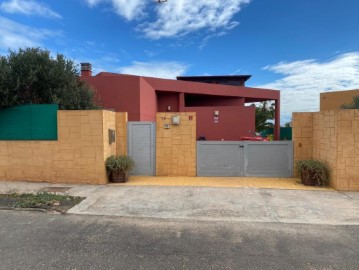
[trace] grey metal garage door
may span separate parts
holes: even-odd
[[[197,144],[197,176],[243,176],[244,172],[244,168],[243,155],[244,152],[243,143],[239,142],[229,142],[207,141],[198,141]]]
[[[270,177],[293,177],[293,146],[292,141],[281,141],[259,142],[255,142],[247,141],[244,145],[244,170],[245,176]]]
[[[131,174],[136,175],[155,175],[155,122],[128,122],[128,154],[134,159],[135,163],[135,167]]]
[[[232,142],[210,141],[199,141],[197,144],[197,176],[246,176],[269,177],[293,177],[293,145],[291,141],[278,141],[262,142],[240,141]]]

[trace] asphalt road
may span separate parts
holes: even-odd
[[[256,223],[232,221],[219,222],[138,218],[128,218],[76,215],[64,215],[45,213],[18,211],[0,211],[0,269],[115,269],[287,269],[359,269],[359,226],[345,226],[269,223]]]

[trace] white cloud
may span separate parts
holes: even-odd
[[[183,75],[187,71],[188,66],[182,63],[177,62],[173,61],[169,62],[140,62],[134,61],[131,66],[120,67],[117,71],[123,74],[127,74],[144,76],[153,77],[173,79],[177,76]]]
[[[28,47],[39,46],[41,45],[41,41],[51,37],[57,36],[59,33],[45,29],[40,29],[32,28],[22,24],[17,23],[13,21],[0,16],[0,48],[7,50],[8,49],[17,49],[21,47]]]
[[[138,31],[143,32],[145,36],[151,39],[158,39],[166,37],[171,37],[184,35],[188,33],[202,29],[208,29],[212,31],[222,29],[230,30],[239,24],[233,20],[234,15],[239,12],[241,8],[244,4],[248,4],[251,0],[195,0],[170,0],[162,4],[155,4],[155,1],[135,0],[84,0],[92,7],[100,3],[111,2],[115,12],[128,20],[143,19],[137,28]],[[149,13],[154,10],[154,20],[152,16],[145,17],[144,15]]]
[[[153,58],[155,56],[159,54],[160,53],[149,50],[144,50],[144,52],[149,58]]]
[[[146,22],[139,27],[140,31],[143,31],[146,36],[152,39],[157,39],[165,37],[170,37],[184,35],[190,32],[202,29],[208,29],[212,30],[223,29],[231,29],[239,23],[232,20],[234,15],[240,11],[242,5],[250,2],[250,0],[195,0],[179,0],[173,1],[171,0],[162,5],[159,5],[156,9],[157,16],[155,22]]]
[[[199,50],[202,50],[207,44],[210,39],[218,37],[225,35],[226,35],[226,31],[221,31],[223,32],[214,33],[216,34],[211,34],[204,38],[200,44],[199,46]]]
[[[95,6],[101,2],[103,2],[103,0],[85,0],[90,7],[94,7]]]
[[[43,17],[61,19],[61,15],[55,12],[45,5],[32,0],[10,0],[5,2],[4,2],[0,5],[0,9],[5,12],[10,13],[18,13],[28,15],[38,15]]]
[[[281,111],[283,116],[287,119],[290,117],[292,112],[319,111],[319,92],[347,90],[359,88],[359,52],[353,52],[340,55],[330,61],[322,62],[313,59],[290,62],[281,62],[275,65],[266,66],[264,69],[282,75],[284,77],[273,82],[257,86],[264,88],[276,89],[281,90]]]
[[[93,7],[103,2],[105,3],[109,2],[111,3],[114,10],[117,14],[127,19],[127,20],[131,20],[142,17],[144,14],[144,12],[146,5],[151,1],[139,0],[90,0],[85,0],[90,7]]]

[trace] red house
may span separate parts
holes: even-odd
[[[245,82],[252,76],[246,75],[214,76],[195,76],[179,77],[175,80],[102,72],[92,77],[91,64],[83,63],[81,67],[81,78],[96,89],[97,97],[101,105],[105,108],[121,112],[128,112],[128,121],[156,121],[156,112],[196,112],[197,118],[197,138],[203,136],[208,140],[222,140],[229,141],[238,140],[242,136],[252,136],[255,131],[255,106],[244,106],[248,103],[270,100],[275,101],[275,138],[279,139],[280,119],[280,91],[274,90],[246,87]]]

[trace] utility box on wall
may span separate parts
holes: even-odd
[[[175,125],[179,125],[180,123],[180,116],[178,115],[174,115],[170,118],[172,119],[172,124]]]
[[[111,144],[115,142],[116,140],[116,135],[115,130],[111,129],[108,129],[109,140],[109,144]]]

